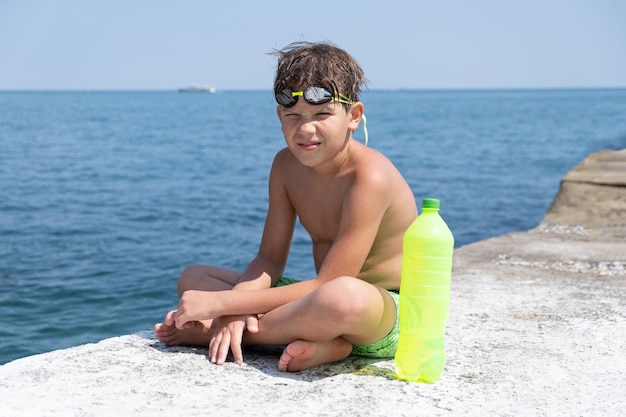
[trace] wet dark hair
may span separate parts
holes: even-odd
[[[360,100],[361,87],[367,84],[363,71],[355,59],[342,49],[327,42],[298,42],[287,45],[284,49],[274,52],[278,57],[278,61],[274,84],[274,93],[277,94],[287,87],[293,91],[300,91],[310,86],[319,86],[331,91],[336,98],[341,93],[356,102]]]

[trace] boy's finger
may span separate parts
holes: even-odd
[[[221,333],[218,332],[218,333],[211,338],[209,346],[209,355],[211,363],[216,363],[217,359],[219,343],[221,339]]]
[[[250,315],[246,317],[246,328],[249,332],[253,333],[257,333],[258,331],[258,319],[256,315]]]
[[[186,322],[186,320],[184,316],[184,313],[180,310],[175,310],[173,316],[174,323],[177,329],[183,329]]]
[[[220,365],[224,364],[230,348],[230,335],[229,333],[225,333],[222,338],[219,344],[216,364]]]
[[[242,338],[241,333],[235,333],[237,334],[231,335],[231,339],[230,348],[233,354],[234,361],[240,366],[243,362],[243,357],[241,345],[242,345]]]
[[[168,312],[164,320],[164,324],[168,326],[171,326],[175,324],[175,320],[174,318],[176,311],[177,310],[173,310],[169,312]]]

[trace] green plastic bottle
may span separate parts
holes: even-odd
[[[445,362],[444,338],[450,298],[450,288],[454,239],[450,230],[439,214],[439,199],[424,199],[422,203],[422,212],[406,231],[403,240],[403,255],[400,292],[400,332],[398,345],[394,360],[397,375],[399,379],[414,382],[434,383],[441,375]]]

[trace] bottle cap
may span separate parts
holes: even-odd
[[[440,207],[440,202],[438,199],[428,198],[424,198],[422,202],[422,209],[437,209],[437,211]]]

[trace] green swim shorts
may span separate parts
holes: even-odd
[[[396,319],[393,327],[388,335],[379,341],[370,344],[362,345],[353,344],[352,354],[366,357],[377,358],[390,358],[394,356],[396,351],[399,337],[399,296],[398,292],[387,290],[387,291],[393,300],[396,308]],[[283,277],[277,282],[276,286],[290,285],[299,281],[296,279]]]
[[[281,277],[275,286],[277,287],[282,286],[293,284],[298,282],[301,280],[293,279],[294,278]]]

